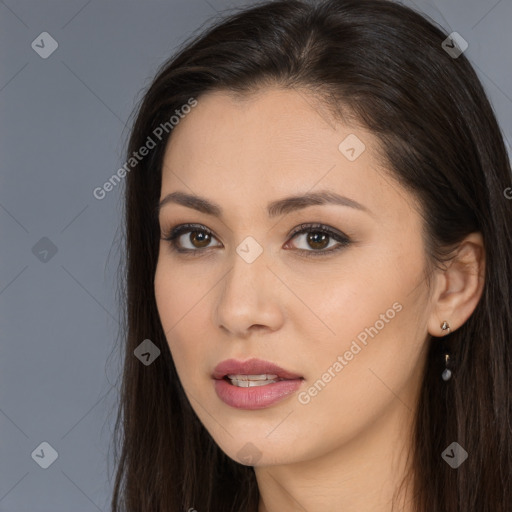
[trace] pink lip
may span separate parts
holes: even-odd
[[[304,378],[267,361],[256,359],[251,359],[244,362],[231,359],[222,362],[216,366],[212,375],[217,395],[224,403],[235,408],[252,410],[266,408],[293,393],[300,387]],[[229,374],[255,375],[266,374],[276,375],[282,380],[262,386],[244,388],[233,385],[224,377]]]

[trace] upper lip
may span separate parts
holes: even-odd
[[[216,366],[213,372],[212,377],[217,380],[222,379],[227,375],[233,374],[246,375],[254,375],[269,374],[276,375],[280,378],[285,379],[298,379],[302,378],[300,375],[287,371],[275,364],[264,360],[254,358],[246,361],[239,361],[234,359],[230,359],[223,361]]]

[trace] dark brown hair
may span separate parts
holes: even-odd
[[[511,357],[512,205],[502,193],[511,183],[510,164],[495,114],[473,69],[464,53],[455,59],[441,47],[448,34],[420,14],[400,4],[384,0],[282,0],[260,4],[228,16],[185,43],[178,53],[163,65],[139,104],[129,143],[128,157],[145,144],[149,135],[192,98],[200,102],[202,95],[218,89],[247,95],[269,85],[307,90],[323,100],[335,115],[360,123],[379,138],[381,156],[392,176],[417,198],[425,224],[425,246],[431,265],[441,265],[467,234],[481,231],[486,249],[485,283],[482,298],[466,323],[442,340],[431,338],[416,417],[412,462],[416,512],[507,512],[512,504]],[[112,504],[112,512],[181,512],[192,507],[199,512],[256,512],[259,496],[253,468],[237,463],[222,452],[195,415],[180,384],[157,311],[153,284],[158,255],[160,232],[156,210],[161,190],[162,161],[167,141],[172,134],[170,129],[155,148],[127,174],[125,204],[125,262],[121,264],[124,318],[123,333],[124,372],[116,428],[117,471]],[[456,440],[469,454],[469,458],[455,470],[440,457],[444,449]],[[148,337],[162,352],[150,366],[144,366],[133,354],[135,348]],[[451,381],[442,381],[442,348],[448,348],[456,365]]]

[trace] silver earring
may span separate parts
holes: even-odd
[[[451,370],[447,367],[450,363],[450,357],[448,353],[445,353],[445,366],[446,366],[442,374],[442,378],[444,381],[448,381],[451,378],[452,374]]]
[[[451,367],[451,362],[449,353],[445,353],[445,368],[442,374],[442,378],[444,381],[448,381],[451,377],[452,376],[452,372],[449,368],[450,365]],[[450,333],[450,327],[447,321],[443,321],[441,325],[441,329],[443,330],[445,335]]]

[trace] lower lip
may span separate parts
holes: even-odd
[[[239,387],[234,385],[223,379],[215,380],[215,390],[219,398],[228,405],[235,408],[251,410],[262,409],[270,406],[283,399],[296,391],[301,386],[303,379],[284,380],[262,386],[246,387]]]

